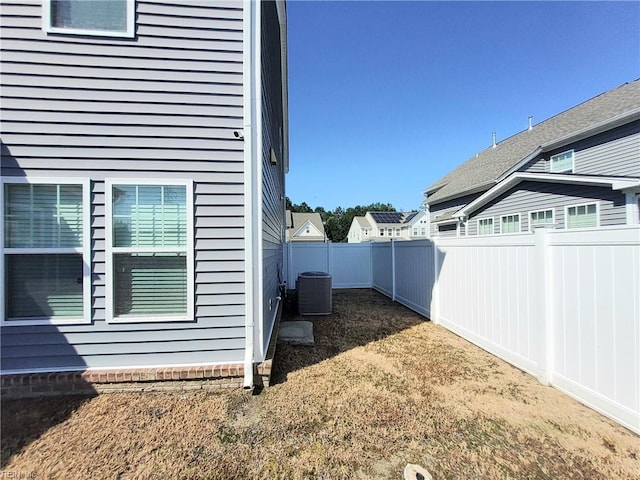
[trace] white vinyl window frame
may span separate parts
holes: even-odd
[[[193,180],[159,179],[150,179],[106,178],[105,183],[105,249],[106,287],[105,314],[107,323],[155,323],[185,321],[193,321],[195,312],[195,292],[194,221]],[[113,189],[115,185],[164,186],[186,186],[186,239],[185,246],[157,247],[113,247]],[[114,254],[121,253],[157,253],[185,253],[186,259],[186,282],[187,286],[185,314],[170,314],[142,316],[129,315],[120,317],[114,315],[115,287],[113,268],[114,264]]]
[[[495,233],[494,221],[493,217],[486,217],[482,218],[478,218],[477,221],[477,235],[494,235]],[[483,233],[482,231],[482,227],[485,226],[489,226],[490,224],[490,228],[491,232],[489,233]]]
[[[534,231],[534,227],[538,226],[549,225],[555,225],[555,209],[550,208],[548,209],[544,209],[532,211],[528,212],[527,216],[529,224],[529,231],[532,232]],[[547,212],[551,212],[551,220],[548,222],[540,222],[534,223],[533,218],[534,215],[538,216],[543,213],[546,216]]]
[[[57,325],[90,324],[92,320],[91,293],[92,289],[91,274],[91,229],[90,178],[66,178],[10,177],[2,177],[0,184],[0,216],[2,223],[0,230],[0,272],[4,272],[0,276],[0,326]],[[5,284],[6,280],[5,269],[5,256],[14,254],[19,255],[81,254],[83,263],[82,278],[83,282],[82,317],[56,317],[18,318],[14,319],[6,318],[6,311]],[[5,247],[5,204],[5,186],[11,184],[56,185],[80,185],[82,189],[82,246],[78,247],[21,248]]]
[[[126,29],[121,31],[119,30],[102,30],[74,28],[56,27],[52,25],[52,0],[42,0],[42,30],[47,33],[77,35],[132,38],[135,37],[135,0],[126,0],[125,12],[126,16]]]
[[[550,157],[549,165],[549,169],[550,173],[574,173],[575,169],[575,155],[574,150],[570,150],[554,155]],[[570,156],[571,162],[570,167],[557,167],[558,164],[562,165],[561,161],[562,162],[568,159]]]
[[[500,234],[514,234],[521,233],[522,226],[521,223],[521,217],[519,213],[514,214],[510,214],[500,216],[500,223],[499,227],[500,231]],[[514,219],[513,223],[518,225],[516,231],[504,231],[503,227],[505,223],[505,219]],[[508,223],[511,224],[511,222]]]
[[[600,207],[599,202],[590,202],[578,204],[568,205],[564,207],[564,216],[565,214],[564,225],[565,229],[570,230],[598,228],[600,227]],[[569,227],[569,211],[572,209],[576,209],[576,211],[581,207],[585,207],[585,211],[589,206],[595,206],[595,225],[588,226],[574,227]]]

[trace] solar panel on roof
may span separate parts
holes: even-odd
[[[377,223],[401,223],[402,217],[402,213],[398,212],[371,212],[371,215],[376,222]]]
[[[409,222],[416,216],[418,212],[414,212],[409,214],[404,221],[404,223],[408,223]]]

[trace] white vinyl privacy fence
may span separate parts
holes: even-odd
[[[640,227],[619,227],[593,230],[538,230],[533,234],[457,238],[366,244],[322,244],[307,248],[300,244],[289,247],[289,285],[293,287],[298,273],[310,270],[328,271],[333,277],[334,288],[370,287],[375,289],[538,378],[542,383],[552,385],[640,434]]]

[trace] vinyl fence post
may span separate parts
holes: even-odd
[[[327,273],[333,276],[332,272],[331,271],[331,243],[327,241],[326,246],[327,246],[326,251],[326,255],[327,255],[326,259],[327,269]]]
[[[435,238],[430,240],[432,245],[433,253],[433,266],[432,273],[433,277],[432,290],[431,309],[430,313],[431,321],[435,324],[439,324],[439,304],[440,300],[439,295],[439,249]]]
[[[533,261],[534,275],[536,288],[533,296],[536,300],[537,310],[536,315],[538,322],[536,348],[536,356],[538,364],[538,380],[545,385],[549,385],[551,381],[551,374],[553,369],[552,346],[552,338],[553,332],[552,317],[551,252],[549,246],[549,232],[545,227],[535,229],[534,238],[535,243]]]
[[[287,245],[287,249],[289,262],[288,269],[288,278],[287,276],[288,284],[288,289],[295,289],[295,279],[294,272],[296,272],[296,267],[294,264],[294,247],[292,243],[288,241]]]
[[[391,244],[392,270],[392,300],[395,301],[396,299],[396,272],[395,249],[395,240],[391,239]]]

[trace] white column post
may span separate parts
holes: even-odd
[[[638,195],[640,195],[636,192],[630,191],[625,191],[626,207],[626,225],[636,225],[640,223],[640,217]]]

